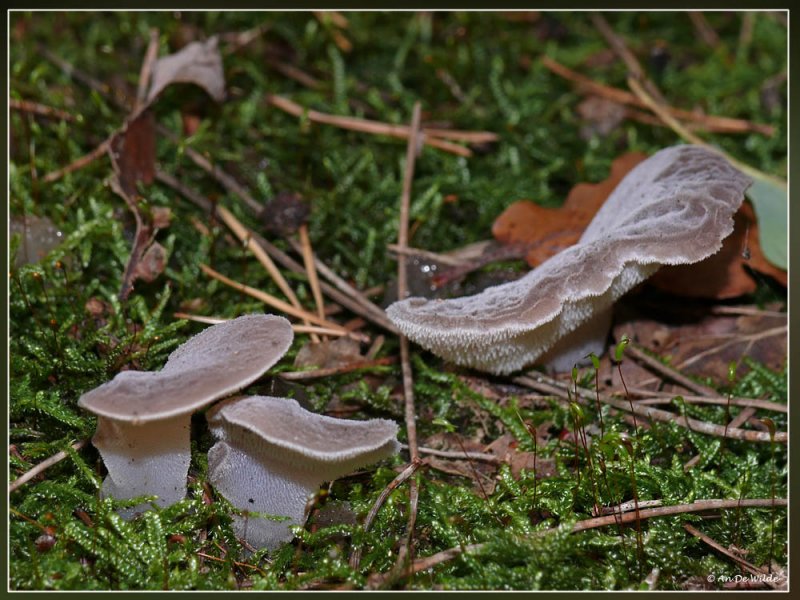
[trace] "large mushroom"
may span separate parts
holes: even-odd
[[[273,548],[293,537],[290,527],[304,523],[307,501],[323,482],[334,480],[359,468],[395,454],[399,449],[396,423],[383,419],[360,421],[334,418],[306,411],[293,399],[255,396],[228,400],[211,409],[207,416],[212,433],[220,440],[208,452],[209,480],[219,493],[245,514],[234,516],[234,531],[253,548]]]
[[[246,315],[211,327],[194,336],[172,352],[162,370],[157,372],[123,371],[112,380],[80,396],[79,405],[99,416],[97,429],[92,441],[100,452],[108,472],[101,491],[103,496],[123,500],[145,495],[157,495],[156,504],[163,507],[185,498],[190,457],[190,429],[191,413],[218,399],[234,393],[257,379],[283,356],[294,338],[291,324],[282,317],[270,315]],[[126,519],[148,508],[146,503],[119,512]]]
[[[555,255],[515,282],[488,288],[475,296],[433,301],[413,297],[395,303],[386,310],[389,317],[407,337],[453,363],[505,375],[537,361],[556,370],[567,370],[590,352],[603,353],[610,323],[612,304],[627,291],[654,273],[660,266],[695,263],[719,251],[723,239],[733,231],[733,217],[751,180],[713,151],[698,146],[682,145],[663,149],[634,168],[613,191],[576,244]]]

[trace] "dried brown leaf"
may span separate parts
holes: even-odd
[[[675,295],[700,298],[727,299],[754,292],[757,286],[756,282],[748,273],[745,266],[773,278],[785,287],[787,283],[787,272],[770,264],[764,256],[759,243],[759,232],[754,212],[749,202],[744,202],[734,217],[734,232],[724,240],[721,250],[707,259],[695,264],[664,267],[649,280],[651,284],[664,291]]]
[[[118,170],[119,181],[125,193],[132,196],[137,195],[137,186],[139,182],[149,184],[153,182],[155,175],[156,143],[154,114],[150,111],[146,110],[126,123],[119,133],[111,141],[111,151]]]
[[[573,187],[561,208],[546,208],[530,201],[519,201],[508,207],[495,221],[492,228],[492,233],[497,240],[505,244],[515,244],[524,243],[530,246],[526,259],[531,266],[536,266],[555,254],[577,242],[586,227],[600,207],[616,186],[633,167],[647,157],[641,153],[628,153],[619,157],[612,163],[610,176],[600,183],[580,183]]]
[[[225,83],[222,59],[218,48],[216,35],[203,42],[191,42],[175,53],[158,59],[154,65],[152,78],[147,100],[149,104],[168,86],[175,83],[191,83],[203,88],[216,102],[222,102],[225,98]]]

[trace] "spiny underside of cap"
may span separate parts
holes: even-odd
[[[376,453],[379,458],[394,454],[399,448],[396,439],[398,428],[395,422],[384,419],[374,419],[362,421],[330,417],[305,410],[293,399],[258,396],[253,396],[229,401],[208,415],[213,434],[223,440],[232,438],[231,426],[254,434],[248,438],[258,438],[273,449],[271,453],[295,454],[305,459],[322,463],[345,463],[359,460],[359,456],[370,456]]]
[[[103,417],[138,423],[144,423],[192,412],[217,399],[231,394],[256,380],[285,354],[294,339],[290,322],[280,316],[255,314],[242,316],[210,327],[189,339],[172,353],[163,369],[156,372],[123,371],[112,380],[82,395],[78,405]]]
[[[733,218],[751,181],[720,155],[703,147],[682,145],[664,149],[635,167],[614,190],[587,228],[578,243],[557,254],[517,281],[489,288],[474,296],[443,300],[411,298],[394,303],[386,310],[389,317],[408,338],[453,363],[505,375],[535,361],[561,338],[597,312],[608,308],[624,293],[654,273],[662,264],[687,264],[699,261],[719,251],[723,239],[733,231]]]

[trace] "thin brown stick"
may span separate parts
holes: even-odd
[[[702,12],[692,10],[687,13],[699,37],[704,43],[712,48],[716,49],[720,43],[720,39],[716,32],[710,25]]]
[[[211,277],[241,292],[251,296],[278,310],[302,320],[317,324],[321,326],[341,331],[345,334],[349,333],[345,328],[333,322],[324,319],[320,319],[317,315],[308,312],[302,309],[298,309],[292,305],[277,298],[265,292],[235,281],[225,276],[204,264],[199,264],[202,271]]]
[[[416,158],[419,151],[418,141],[421,116],[421,104],[418,100],[414,105],[406,152],[405,168],[402,187],[397,245],[402,249],[408,247],[410,205]],[[410,458],[412,463],[420,462],[416,426],[416,413],[414,404],[413,373],[410,362],[410,351],[408,338],[401,333],[399,337],[404,397],[405,419]],[[419,492],[416,480],[412,479],[409,484],[409,507],[405,538],[399,549],[393,572],[397,575],[404,571],[409,563],[418,507]],[[398,299],[402,300],[407,294],[407,272],[405,255],[398,255],[398,268],[397,287]]]
[[[409,247],[402,248],[397,244],[387,244],[387,249],[397,254],[401,254],[405,256],[417,256],[448,266],[460,267],[469,263],[466,261],[443,254],[436,253],[421,249]]]
[[[685,523],[684,528],[687,532],[696,537],[711,547],[732,560],[744,569],[755,575],[764,575],[768,573],[768,569],[763,569],[756,566],[733,553],[710,537],[699,530],[689,523]]]
[[[616,33],[603,16],[598,13],[594,13],[589,16],[595,26],[605,38],[609,45],[615,53],[625,64],[631,77],[635,78],[640,81],[650,94],[654,98],[661,104],[666,105],[666,100],[652,82],[648,79],[637,58],[628,48],[624,39]]]
[[[56,181],[68,174],[83,168],[89,165],[103,155],[109,150],[111,142],[117,132],[115,132],[87,154],[75,160],[64,167],[46,174],[41,180],[45,183],[51,183]]]
[[[290,302],[296,309],[303,310],[301,303],[288,283],[267,253],[263,249],[253,238],[253,232],[244,226],[228,209],[221,205],[217,205],[216,209],[216,213],[237,237],[248,249],[262,265]]]
[[[314,15],[320,23],[324,24],[328,21],[337,27],[343,29],[347,29],[349,26],[349,22],[345,16],[336,11],[312,11]]]
[[[644,352],[642,348],[631,342],[627,349],[628,353],[635,359],[659,374],[702,396],[711,397],[715,397],[719,394],[714,390],[708,387],[693,381],[675,369],[664,364],[657,359]]]
[[[669,506],[640,510],[638,514],[634,511],[626,513],[597,517],[576,522],[571,530],[571,533],[622,523],[629,523],[634,521],[709,510],[724,510],[736,508],[760,508],[773,506],[772,499],[747,499],[745,500],[705,500],[687,504]],[[409,575],[427,570],[442,563],[447,562],[463,554],[478,553],[486,547],[487,543],[477,543],[464,546],[455,547],[421,559],[415,560],[410,566]],[[552,528],[535,532],[532,537],[537,537],[562,531],[560,527]],[[374,588],[380,586],[389,574],[377,576],[373,581]],[[780,506],[787,506],[788,502],[784,499],[777,499],[776,504]]]
[[[302,223],[298,230],[302,250],[302,254],[309,284],[318,314],[321,318],[325,318],[325,309],[324,302],[314,261],[314,256],[308,232],[308,227],[306,223]]]
[[[33,467],[8,485],[8,493],[11,494],[24,484],[28,482],[47,469],[68,457],[70,455],[65,451],[60,451]],[[88,443],[89,439],[83,439],[71,445],[73,450],[78,451]]]
[[[386,486],[374,503],[365,519],[363,527],[365,534],[369,529],[381,507],[392,492],[416,472],[418,468],[424,464],[422,460],[413,461]],[[353,570],[357,570],[359,566],[362,554],[362,548],[360,547],[354,550],[350,557],[349,564]]]
[[[447,451],[418,446],[418,451],[421,453],[449,459],[462,460],[466,459],[477,460],[494,464],[500,464],[506,462],[503,458],[494,454],[473,452],[455,451]],[[401,444],[402,448],[408,449],[408,445]]]
[[[391,333],[398,334],[399,330],[388,318],[383,310],[368,299],[365,295],[339,276],[329,267],[315,255],[314,262],[318,274],[328,281],[351,300],[350,304],[354,303],[361,308],[356,310],[347,306],[354,312],[374,323],[378,324]],[[275,256],[278,261],[283,263],[285,259],[292,260],[262,238],[258,240],[271,255]],[[298,242],[289,237],[288,242],[297,253],[301,254],[302,250]],[[335,299],[326,289],[325,285],[321,283],[321,287],[328,296]],[[299,272],[305,272],[301,266]],[[342,302],[335,300],[340,304],[347,305]],[[279,258],[281,254],[284,258]]]
[[[663,505],[663,500],[646,500],[644,501],[630,501],[621,503],[615,506],[601,507],[600,511],[602,515],[619,514],[632,511],[661,506]]]
[[[759,309],[753,306],[726,306],[722,305],[713,307],[709,310],[712,314],[729,315],[746,315],[770,317],[787,319],[789,315],[785,312]]]
[[[263,207],[250,193],[231,176],[214,164],[199,152],[188,146],[184,146],[183,151],[194,163],[207,173],[230,192],[236,195],[243,200],[254,213],[259,213]],[[169,129],[161,124],[157,124],[156,129],[159,134],[165,137],[174,143],[179,145],[183,142],[180,137]]]
[[[284,97],[275,95],[267,95],[266,99],[268,103],[294,116],[305,118],[312,122],[336,126],[345,129],[378,135],[383,135],[396,138],[407,139],[409,135],[409,127],[402,125],[395,125],[361,118],[332,115],[305,108],[298,104]],[[445,141],[435,136],[425,135],[424,140],[425,144],[438,149],[462,156],[468,157],[472,156],[472,151],[463,146]]]
[[[541,61],[542,65],[555,74],[573,83],[580,89],[608,99],[621,104],[637,106],[641,108],[650,108],[647,104],[631,92],[599,83],[561,64],[547,56],[542,56]],[[745,120],[704,114],[680,109],[665,105],[665,110],[673,116],[682,120],[701,123],[707,131],[723,133],[744,133],[754,131],[770,137],[775,134],[775,127],[759,123],[753,123]]]
[[[295,333],[302,333],[324,335],[336,337],[346,337],[365,342],[370,342],[369,336],[355,332],[346,332],[335,329],[310,325],[304,325],[292,324],[292,328]],[[181,319],[213,325],[225,322],[229,320],[225,318],[196,315],[180,312],[176,312],[172,314],[176,319]]]
[[[135,111],[139,110],[146,104],[150,81],[152,74],[153,67],[157,59],[159,44],[159,30],[153,27],[150,31],[150,37],[141,68],[138,82],[136,98],[134,108]]]
[[[46,118],[62,120],[72,122],[77,121],[76,117],[63,110],[30,101],[24,100],[9,99],[9,109],[15,111],[29,113]]]
[[[321,81],[297,67],[291,64],[276,59],[268,58],[266,61],[267,66],[271,67],[283,75],[293,80],[310,89],[319,89],[322,85]]]
[[[694,355],[684,360],[677,367],[683,369],[697,362],[707,356],[720,352],[724,349],[732,345],[744,342],[748,342],[748,346],[754,342],[759,340],[778,335],[786,335],[788,326],[784,325],[779,327],[747,335],[740,335],[734,334],[730,340]],[[707,336],[711,338],[722,336]],[[742,354],[746,354],[747,350],[746,351]]]
[[[637,79],[630,76],[627,81],[629,87],[632,91],[638,97],[678,135],[688,142],[701,146],[722,156],[735,167],[754,178],[765,180],[782,189],[786,189],[786,182],[779,178],[761,171],[736,159],[727,153],[715,146],[710,145],[687,129],[680,123],[657,101],[648,93]]]
[[[667,392],[661,392],[640,388],[630,387],[629,392],[634,395],[646,397],[643,399],[634,401],[637,404],[647,405],[668,404],[679,394]],[[784,413],[788,412],[788,405],[763,399],[741,398],[730,398],[730,406],[750,407]],[[688,395],[681,395],[685,403],[690,404],[703,404],[726,405],[729,403],[729,398],[720,396],[712,397]]]
[[[603,395],[599,395],[600,401],[613,407],[628,413],[632,412],[647,419],[664,422],[673,422],[680,426],[688,428],[696,432],[715,436],[754,442],[771,442],[769,432],[747,430],[736,428],[727,428],[719,425],[677,415],[671,412],[635,403],[631,406],[627,401]],[[513,382],[547,393],[565,393],[566,388],[560,383],[540,373],[529,376],[521,376],[513,378]],[[585,404],[595,400],[596,396],[588,390],[578,388],[576,397]],[[787,444],[788,436],[787,432],[776,432],[774,441]],[[626,351],[631,350],[629,345]]]
[[[299,381],[315,379],[348,373],[354,371],[388,365],[396,362],[396,357],[389,356],[373,360],[357,361],[336,367],[324,368],[306,371],[284,372],[278,375],[283,379],[293,381]]]

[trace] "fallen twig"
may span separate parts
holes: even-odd
[[[303,308],[294,292],[288,283],[269,256],[257,242],[253,238],[253,233],[242,224],[228,209],[220,205],[216,205],[216,213],[238,238],[256,258],[262,265],[290,302],[296,309],[303,310]]]
[[[720,44],[720,40],[718,35],[708,22],[701,11],[688,11],[688,15],[699,37],[706,44],[715,50]]]
[[[462,267],[469,264],[467,261],[444,254],[436,253],[421,249],[409,247],[402,248],[397,244],[387,244],[387,249],[399,255],[410,256],[416,256],[439,263],[439,264],[456,267]]]
[[[325,315],[325,309],[324,302],[318,279],[317,272],[313,258],[314,256],[308,232],[308,227],[306,223],[302,223],[297,231],[302,249],[302,254],[308,280],[317,310],[317,314],[323,319]]]
[[[63,110],[26,100],[9,99],[9,109],[14,111],[30,113],[46,118],[62,120],[72,122],[76,121],[77,118]]]
[[[750,407],[772,411],[786,413],[788,409],[787,405],[769,400],[753,398],[728,398],[719,396],[711,397],[687,395],[681,395],[681,397],[686,404],[703,404],[726,405],[730,402],[730,406]],[[667,392],[662,392],[640,388],[633,387],[628,389],[630,393],[637,396],[644,396],[644,398],[634,402],[637,404],[646,405],[669,404],[678,394]]]
[[[649,105],[631,92],[602,84],[570,69],[547,56],[541,58],[542,65],[555,74],[574,83],[578,88],[621,104],[636,106],[649,109]],[[680,109],[665,105],[664,109],[671,115],[682,120],[701,123],[707,131],[723,133],[744,133],[754,131],[767,136],[773,136],[776,130],[773,126],[757,123],[753,123],[745,120],[704,114]]]
[[[211,277],[241,292],[251,296],[278,310],[302,320],[317,324],[321,326],[341,331],[345,334],[349,333],[345,328],[333,322],[320,318],[316,315],[302,309],[298,309],[292,305],[277,298],[265,292],[235,281],[225,276],[204,264],[199,264],[202,271]]]
[[[723,426],[677,415],[671,412],[636,403],[630,404],[626,401],[599,394],[599,400],[603,403],[628,413],[632,412],[637,415],[652,420],[664,422],[673,422],[679,426],[688,428],[696,432],[715,436],[754,442],[771,442],[769,432],[731,428],[727,429]],[[566,393],[566,386],[540,373],[535,373],[528,376],[521,376],[513,378],[514,382],[527,387],[548,393],[554,393],[560,396]],[[588,390],[578,388],[576,399],[585,404],[594,401],[597,396]],[[789,434],[785,432],[775,432],[775,442],[787,444]]]
[[[736,159],[716,146],[710,145],[687,129],[680,123],[658,102],[647,92],[639,81],[633,77],[628,77],[627,84],[634,94],[638,97],[677,134],[686,141],[703,147],[717,153],[722,156],[735,167],[754,178],[768,181],[782,189],[786,189],[786,182],[780,178],[770,175]]]
[[[118,134],[115,132],[104,140],[96,147],[91,151],[85,155],[75,160],[66,166],[46,174],[41,180],[45,183],[51,183],[59,179],[68,174],[78,170],[90,164],[107,152],[113,139]]]
[[[150,29],[150,37],[141,68],[138,83],[134,111],[140,110],[147,102],[147,95],[153,68],[158,56],[159,32],[157,28]]]
[[[473,452],[455,451],[447,451],[418,446],[418,452],[444,458],[460,460],[468,459],[477,460],[494,464],[499,464],[505,462],[503,458],[494,454]],[[408,449],[408,445],[401,443],[401,448]]]
[[[378,135],[383,135],[403,139],[407,139],[410,133],[409,127],[404,125],[396,125],[365,119],[332,115],[308,109],[284,97],[275,95],[268,95],[266,99],[268,103],[294,116],[305,118],[312,122],[331,125],[346,129]],[[491,132],[466,132],[454,130],[434,129],[436,136],[428,130],[422,129],[423,143],[435,148],[466,157],[472,156],[472,152],[469,148],[443,140],[443,137],[471,142],[478,140],[485,142],[498,140],[497,135]]]
[[[322,335],[326,335],[334,337],[348,337],[363,342],[370,342],[369,337],[360,333],[310,325],[304,325],[292,324],[292,328],[295,333],[302,333]],[[195,315],[181,312],[176,312],[172,315],[178,319],[183,319],[191,321],[214,325],[228,321],[229,319],[199,315]]]
[[[377,359],[353,362],[341,366],[304,371],[284,372],[279,374],[279,377],[286,380],[297,381],[321,378],[347,373],[358,370],[365,369],[392,364],[397,361],[396,357],[386,357]]]
[[[407,146],[405,166],[401,196],[398,237],[397,246],[402,249],[408,246],[410,205],[416,158],[419,151],[418,140],[421,115],[421,104],[418,100],[414,106]],[[410,457],[413,464],[420,461],[418,447],[416,425],[416,413],[414,404],[413,373],[410,362],[410,351],[408,338],[402,334],[399,335],[404,399],[406,430]],[[412,479],[409,484],[409,507],[405,538],[399,549],[393,572],[399,575],[408,563],[411,552],[418,507],[419,492],[416,480]],[[408,295],[406,257],[402,252],[398,257],[397,295],[400,301]]]
[[[389,483],[376,500],[366,517],[363,526],[364,533],[368,531],[378,512],[390,494],[405,481],[415,473],[418,468],[424,464],[423,460],[412,461],[396,478]],[[357,570],[359,566],[362,554],[362,547],[354,549],[350,557],[349,564],[353,570]]]
[[[254,213],[259,213],[263,207],[250,193],[231,176],[223,170],[215,165],[208,159],[200,153],[189,146],[184,146],[183,151],[193,162],[207,173],[218,182],[226,189],[243,200]],[[160,124],[156,124],[156,131],[161,135],[178,145],[182,144],[181,138],[166,127]]]
[[[700,395],[708,397],[715,397],[718,395],[716,391],[692,380],[673,368],[666,365],[657,359],[649,355],[640,347],[633,343],[630,343],[627,349],[628,353],[635,359],[661,375],[674,381],[684,387]]]
[[[67,458],[70,455],[64,451],[60,451],[33,467],[8,485],[8,493],[11,494],[20,487],[40,474],[50,467]],[[77,442],[71,445],[73,450],[78,451],[88,443],[88,438]]]
[[[598,13],[592,13],[590,16],[592,22],[601,33],[617,56],[623,61],[627,68],[630,75],[643,83],[643,85],[656,100],[663,105],[668,104],[658,89],[647,77],[638,60],[635,56],[628,48],[624,39],[616,33],[603,16]]]
[[[773,499],[747,499],[743,500],[702,500],[687,504],[667,506],[640,510],[638,514],[634,511],[622,514],[617,514],[598,517],[576,522],[571,529],[571,533],[622,523],[630,523],[634,521],[709,510],[724,510],[736,508],[760,508],[773,506]],[[409,567],[409,575],[427,570],[437,565],[451,560],[463,554],[477,553],[484,549],[488,544],[484,542],[451,548],[424,558],[415,560]],[[388,574],[382,574],[372,578],[371,587],[380,587],[385,581],[389,579]],[[552,528],[535,532],[531,537],[537,537],[562,531],[561,527]],[[784,499],[775,499],[776,505],[785,507],[789,503]]]
[[[392,333],[399,333],[398,329],[388,318],[383,310],[369,300],[365,295],[339,276],[314,254],[314,265],[319,274],[358,305],[362,308],[355,312],[364,318],[380,325]],[[277,249],[261,238],[260,242],[270,254],[274,254]],[[288,241],[294,250],[301,254],[302,250],[297,240],[289,239]],[[300,272],[305,271],[300,267]],[[321,284],[323,291],[325,287]]]

